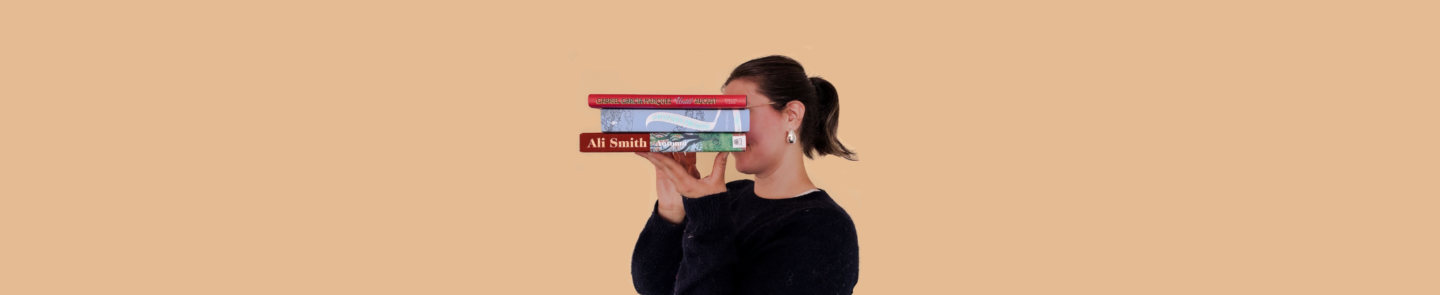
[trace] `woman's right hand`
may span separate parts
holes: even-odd
[[[657,213],[667,221],[673,224],[679,224],[685,218],[685,213],[681,195],[674,185],[667,177],[661,169],[657,166],[655,171],[656,175],[656,184],[658,203]],[[699,178],[700,176],[696,162],[696,153],[667,153],[673,158],[687,168],[692,176]]]

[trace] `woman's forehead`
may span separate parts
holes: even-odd
[[[747,95],[747,104],[751,105],[769,103],[771,100],[758,92],[758,88],[756,84],[745,79],[738,79],[733,80],[722,88],[722,93],[726,95]]]

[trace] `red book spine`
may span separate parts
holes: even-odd
[[[580,133],[580,152],[650,152],[650,133]]]
[[[590,94],[588,98],[588,105],[593,108],[644,109],[663,108],[661,109],[736,109],[743,108],[747,105],[746,95],[663,95],[641,94]]]

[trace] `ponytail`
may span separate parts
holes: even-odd
[[[805,132],[810,140],[806,143],[811,146],[804,151],[807,157],[811,156],[810,152],[812,149],[821,155],[834,155],[853,161],[858,159],[854,152],[845,147],[838,139],[839,110],[838,93],[832,84],[819,76],[808,78],[815,89],[816,99],[814,119],[807,118],[810,124]]]

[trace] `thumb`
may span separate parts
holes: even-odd
[[[713,164],[712,172],[709,177],[715,177],[723,181],[724,175],[726,168],[729,152],[723,152],[716,155],[714,166]]]

